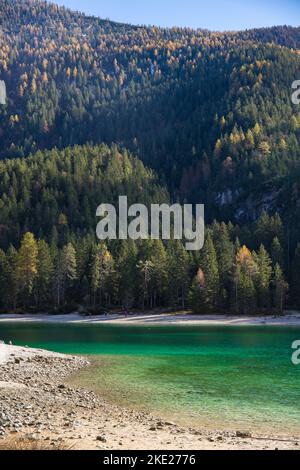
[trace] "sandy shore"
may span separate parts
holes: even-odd
[[[13,314],[0,314],[0,322],[28,322],[58,323],[89,324],[146,325],[220,325],[242,326],[243,325],[273,325],[300,326],[300,312],[288,311],[283,317],[273,316],[266,316],[248,317],[225,315],[192,315],[188,312],[171,314],[165,313],[148,313],[133,314],[126,317],[124,315],[114,314],[107,316],[83,316],[78,313],[57,315],[45,314],[25,314],[21,315]]]
[[[237,429],[236,432],[212,431],[201,429],[185,428],[144,412],[131,410],[105,402],[102,398],[92,392],[68,386],[68,380],[74,373],[89,365],[88,359],[19,347],[0,345],[0,446],[12,437],[25,438],[35,442],[46,442],[48,447],[60,445],[74,449],[115,450],[121,449],[128,450],[144,449],[149,450],[163,449],[168,450],[237,449],[298,449],[300,444],[300,436],[276,436],[270,431],[269,435],[251,435],[245,430]]]

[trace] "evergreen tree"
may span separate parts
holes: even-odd
[[[137,290],[136,280],[138,276],[137,262],[138,251],[136,246],[134,242],[130,240],[124,242],[122,240],[119,252],[118,265],[118,284],[119,286],[118,291],[119,303],[127,308],[134,305],[135,301],[138,296],[136,292]]]
[[[138,270],[140,274],[141,279],[142,293],[142,305],[143,309],[144,309],[146,305],[150,306],[150,301],[149,303],[150,295],[150,283],[153,279],[154,265],[151,260],[141,260],[137,265]]]
[[[102,306],[105,299],[106,306],[109,306],[113,288],[112,277],[114,270],[114,261],[112,256],[105,244],[102,243],[96,246],[92,259],[90,277],[91,286],[91,290],[93,297],[93,303],[95,308],[97,301],[98,297],[99,304]]]
[[[205,294],[205,276],[202,270],[199,268],[196,276],[191,286],[188,296],[188,304],[194,313],[198,314],[204,312],[206,307],[207,298]]]
[[[76,252],[74,246],[70,243],[69,243],[63,248],[61,258],[62,258],[61,263],[62,275],[63,291],[64,299],[66,295],[69,302],[72,296],[74,284],[77,278],[77,267]]]
[[[231,281],[232,269],[234,261],[234,246],[230,239],[229,232],[227,226],[223,223],[219,225],[215,223],[213,228],[214,236],[214,242],[216,250],[219,269],[221,291],[220,302],[222,307],[228,307],[228,303],[231,285]]]
[[[272,243],[271,250],[271,254],[273,265],[279,264],[279,265],[282,269],[284,265],[284,253],[280,242],[278,237],[275,237]]]
[[[285,281],[283,273],[281,268],[279,264],[277,263],[275,267],[274,276],[275,291],[274,300],[274,307],[276,311],[277,314],[282,315],[283,313],[285,297],[289,287],[286,281]]]
[[[37,260],[37,274],[34,281],[34,285],[33,292],[36,302],[37,307],[47,307],[51,302],[51,293],[53,273],[54,268],[49,246],[44,240],[39,240],[37,244],[38,253]]]
[[[16,275],[16,262],[17,252],[11,247],[6,254],[0,249],[0,308],[5,309],[13,308],[15,310],[17,302],[18,289]]]
[[[31,296],[34,284],[34,281],[37,275],[38,265],[38,248],[37,243],[33,234],[29,232],[24,235],[21,244],[20,249],[17,256],[16,263],[16,275],[18,286],[19,291],[23,296],[24,302]]]
[[[251,314],[255,313],[256,305],[256,291],[254,281],[255,277],[257,274],[257,267],[250,251],[245,245],[237,251],[233,277],[234,287],[234,309],[236,313],[247,314]]]
[[[298,244],[295,253],[292,272],[292,296],[295,303],[298,308],[300,308],[300,244]]]
[[[154,240],[151,247],[151,256],[150,260],[153,267],[152,272],[151,289],[150,308],[156,308],[158,304],[163,305],[165,297],[167,286],[168,273],[167,270],[167,257],[165,248],[161,240]]]
[[[171,240],[167,248],[167,257],[168,271],[167,275],[168,293],[168,301],[173,305],[182,307],[184,310],[186,306],[186,299],[188,291],[189,281],[190,260],[188,252],[185,249],[180,241],[176,240]]]
[[[5,292],[4,297],[7,308],[13,308],[14,311],[18,305],[19,285],[17,275],[17,266],[18,254],[15,248],[11,246],[8,250],[6,257],[6,266],[4,286]]]
[[[256,291],[254,281],[249,272],[244,271],[246,270],[242,270],[239,277],[238,288],[238,313],[244,314],[246,315],[255,313],[256,307],[257,306],[256,301]]]
[[[263,309],[268,309],[270,306],[270,285],[272,273],[272,262],[268,254],[263,245],[261,245],[258,254],[254,253],[253,258],[257,268],[255,279],[256,286],[258,299],[258,308]]]
[[[208,310],[212,310],[218,305],[220,290],[220,281],[218,264],[216,251],[214,246],[212,237],[210,232],[208,232],[204,245],[203,249],[200,255],[200,267],[203,272],[204,278],[204,282],[203,299],[204,305]]]

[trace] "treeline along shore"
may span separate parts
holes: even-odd
[[[207,226],[204,249],[189,253],[180,240],[109,241],[101,244],[96,237],[96,208],[101,201],[116,203],[119,194],[128,194],[129,204],[138,201],[147,205],[169,200],[168,192],[160,186],[154,173],[126,151],[104,145],[96,147],[87,146],[41,152],[25,160],[16,159],[0,162],[0,202],[1,206],[0,257],[0,308],[2,312],[21,311],[42,311],[65,312],[79,310],[96,313],[112,307],[150,309],[159,307],[190,308],[196,313],[225,312],[240,314],[281,314],[286,304],[300,306],[299,288],[300,246],[294,246],[294,252],[286,240],[283,222],[279,214],[270,216],[265,212],[255,221],[241,227],[237,224],[214,222]]]
[[[214,222],[206,228],[206,238],[203,250],[195,252],[186,251],[182,242],[178,240],[110,241],[106,244],[98,242],[95,232],[97,203],[103,201],[114,202],[119,194],[126,193],[131,201],[137,201],[142,187],[143,203],[148,204],[168,199],[167,191],[160,187],[154,174],[125,151],[105,146],[85,147],[40,153],[26,160],[11,160],[0,164],[2,202],[6,204],[1,210],[3,229],[0,235],[0,303],[1,311],[74,311],[80,307],[95,313],[114,306],[149,308],[163,307],[190,308],[197,313],[227,311],[232,313],[247,314],[266,312],[281,314],[287,301],[300,306],[299,292],[300,244],[297,248],[290,264],[286,261],[291,249],[286,243],[283,222],[277,213],[273,217],[264,212],[257,221],[245,226]],[[28,226],[33,231],[25,231]]]

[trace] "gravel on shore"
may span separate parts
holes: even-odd
[[[63,314],[58,315],[48,314],[0,314],[0,323],[23,323],[82,324],[97,325],[105,324],[124,325],[122,326],[145,325],[149,326],[158,325],[183,325],[202,326],[206,325],[215,326],[281,326],[289,326],[300,327],[300,312],[294,311],[288,311],[282,316],[267,315],[253,316],[238,316],[219,314],[210,314],[196,315],[189,312],[167,313],[143,312],[127,315],[112,313],[108,315],[90,316],[84,316],[79,313]]]
[[[145,411],[130,410],[107,402],[93,392],[79,388],[70,387],[67,382],[69,376],[90,365],[88,359],[75,356],[68,356],[45,351],[4,345],[0,344],[0,442],[12,436],[44,442],[55,448],[61,442],[74,449],[111,450],[142,450],[185,450],[228,449],[232,450],[249,449],[299,449],[300,437],[253,436],[246,430],[237,430],[236,432],[212,431],[201,429],[183,428],[175,423],[151,416]]]

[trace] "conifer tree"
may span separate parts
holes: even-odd
[[[188,291],[190,265],[191,261],[188,253],[185,249],[180,241],[176,240],[171,240],[167,248],[168,277],[167,281],[168,285],[168,301],[176,306],[181,306],[184,310],[186,306],[186,299]]]
[[[22,240],[20,248],[18,252],[16,263],[16,276],[18,284],[19,291],[24,295],[24,301],[29,299],[28,298],[32,294],[32,290],[34,285],[34,281],[37,275],[38,265],[38,248],[37,243],[33,234],[28,231],[24,236]]]
[[[220,291],[220,281],[218,264],[216,251],[214,245],[211,233],[212,232],[208,231],[204,245],[203,249],[200,256],[200,267],[203,272],[204,276],[204,283],[203,298],[204,306],[209,310],[213,310],[218,303]]]
[[[298,308],[300,308],[300,243],[299,243],[296,248],[292,271],[292,296],[295,303]]]
[[[167,267],[167,257],[165,248],[161,240],[153,240],[151,251],[151,256],[150,260],[153,266],[152,272],[151,293],[150,303],[150,307],[153,308],[157,307],[158,302],[163,305],[167,287],[167,280],[168,276]]]
[[[268,309],[270,306],[270,286],[272,271],[272,262],[264,246],[262,244],[258,253],[253,253],[253,258],[257,268],[255,279],[256,286],[258,299],[258,307],[261,309]]]
[[[271,250],[271,256],[274,267],[276,264],[280,264],[279,265],[282,269],[284,265],[284,253],[280,242],[278,237],[275,237],[272,243]]]
[[[64,246],[62,250],[58,252],[56,258],[55,262],[54,277],[54,285],[56,294],[57,306],[59,307],[65,304],[66,300],[71,300],[72,293],[72,288],[74,287],[74,283],[77,278],[77,267],[76,254],[74,246],[70,243]]]
[[[133,305],[137,297],[137,289],[136,280],[138,276],[137,259],[138,252],[136,245],[131,239],[127,241],[122,241],[120,244],[118,262],[118,291],[119,303],[127,308]]]
[[[250,250],[245,245],[239,249],[236,256],[236,260],[234,268],[233,280],[234,284],[234,309],[236,313],[249,314],[255,313],[256,303],[256,291],[254,281],[257,272],[257,268]]]
[[[274,306],[276,313],[277,314],[282,315],[283,313],[285,297],[287,293],[289,287],[286,281],[285,280],[282,270],[279,264],[277,263],[275,267],[274,276],[275,291],[274,302]]]
[[[192,283],[188,296],[188,304],[192,311],[197,314],[205,312],[206,306],[205,283],[205,276],[203,271],[199,268],[197,274]]]
[[[3,308],[5,305],[5,283],[6,285],[8,280],[7,277],[7,262],[6,255],[4,251],[0,249],[0,308]]]
[[[231,282],[232,269],[234,261],[234,246],[230,239],[229,233],[226,224],[223,223],[219,225],[220,224],[215,223],[213,227],[214,238],[214,242],[216,250],[219,270],[222,302],[224,307],[228,306],[227,301],[229,297]]]
[[[51,302],[51,292],[53,272],[54,267],[49,246],[44,240],[39,240],[37,243],[38,254],[37,261],[37,274],[34,281],[34,285],[33,292],[36,302],[37,307],[46,306]]]
[[[244,271],[246,270],[241,270],[238,286],[238,312],[245,315],[250,314],[254,314],[256,309],[256,291],[254,281],[249,272]]]
[[[114,271],[114,263],[113,258],[111,254],[107,248],[105,244],[101,243],[95,248],[92,259],[90,275],[91,283],[91,290],[93,297],[93,304],[95,308],[97,302],[97,298],[99,299],[99,303],[102,307],[105,298],[106,306],[109,306],[110,302],[112,287],[112,275]]]
[[[6,254],[6,269],[5,273],[6,279],[4,285],[5,293],[5,297],[4,297],[7,308],[11,308],[16,309],[18,301],[19,289],[17,274],[17,262],[18,254],[16,249],[11,245]]]
[[[143,310],[148,303],[148,307],[149,306],[150,290],[150,283],[153,279],[154,265],[152,261],[148,259],[144,260],[141,260],[137,265],[137,267],[141,277],[142,293],[142,302]]]
[[[74,281],[76,280],[77,276],[77,267],[76,252],[74,247],[72,243],[68,243],[63,249],[62,253],[63,267],[63,273],[65,282],[65,286],[67,287],[71,286]]]

